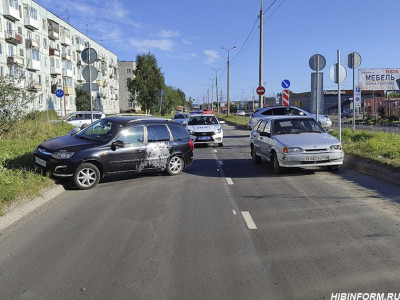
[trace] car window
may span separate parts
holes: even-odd
[[[121,125],[111,121],[106,121],[102,118],[101,120],[91,124],[83,130],[79,132],[75,135],[79,138],[87,139],[102,142],[108,141],[109,140],[117,134],[121,127]]]
[[[270,134],[270,128],[271,126],[270,121],[267,121],[265,124],[265,126],[263,132]]]
[[[188,125],[213,125],[218,124],[218,121],[215,116],[192,116],[189,120]]]
[[[267,122],[263,121],[261,122],[260,123],[260,124],[257,130],[259,132],[263,132],[265,127],[266,123]]]
[[[185,119],[189,117],[185,114],[178,114],[174,116],[174,119]]]
[[[297,109],[293,108],[290,109],[288,114],[291,115],[303,115],[303,113]]]
[[[170,139],[170,135],[168,130],[166,126],[164,125],[149,125],[148,127],[147,125],[148,138],[148,142],[154,142],[165,141],[169,141]]]
[[[144,140],[144,127],[142,126],[132,126],[122,130],[121,134],[117,137],[117,140],[121,140],[124,144],[129,145],[134,145],[143,144]]]
[[[266,110],[260,114],[264,115],[272,115],[273,114],[273,110],[271,109],[267,109],[269,110]]]
[[[187,139],[191,139],[190,138],[186,130],[183,126],[179,125],[174,125],[170,124],[169,127],[172,134],[173,138],[175,141]]]

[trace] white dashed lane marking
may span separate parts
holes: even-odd
[[[230,177],[226,177],[226,180],[229,185],[233,185],[233,182],[231,178]]]
[[[252,218],[249,212],[247,211],[242,211],[241,213],[249,229],[257,229],[257,227]]]

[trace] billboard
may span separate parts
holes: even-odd
[[[383,68],[381,69],[359,69],[359,85],[361,88],[361,90],[370,90],[374,91],[379,90],[387,90],[385,91],[399,90],[400,89],[396,81],[400,79],[400,68]]]

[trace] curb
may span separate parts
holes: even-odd
[[[26,215],[39,207],[45,203],[51,200],[65,191],[62,185],[54,185],[40,192],[40,195],[36,197],[32,200],[27,199],[16,203],[11,205],[4,210],[4,215],[0,217],[0,231],[12,224]]]
[[[389,182],[396,185],[400,185],[400,170],[391,168],[359,157],[355,155],[345,154],[344,165],[370,175]]]

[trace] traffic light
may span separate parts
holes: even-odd
[[[57,84],[52,84],[51,87],[51,93],[54,94],[56,93],[57,88]]]

